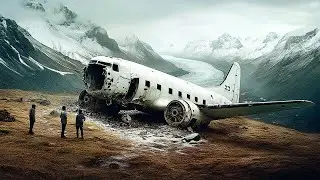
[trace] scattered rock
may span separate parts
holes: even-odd
[[[17,102],[24,102],[25,100],[23,97],[18,99],[17,98]]]
[[[188,126],[190,127],[187,127],[187,129],[189,132],[193,132],[193,131],[192,127]]]
[[[12,116],[10,114],[5,108],[4,110],[0,110],[0,121],[9,122],[14,122],[15,120],[16,119]]]
[[[239,126],[240,129],[248,129],[248,127],[244,126]]]
[[[52,103],[48,100],[43,100],[38,103],[44,106],[47,106],[51,104]]]
[[[41,104],[39,105],[47,106],[51,104],[52,103],[48,100],[44,99],[30,99],[31,102],[35,102]]]
[[[109,166],[110,169],[119,169],[120,167],[120,165],[116,163],[110,163]]]
[[[130,123],[132,119],[130,115],[126,114],[124,114],[123,116],[122,114],[121,120],[126,123],[129,124],[130,124]]]
[[[55,147],[56,145],[56,143],[48,143],[48,146],[51,147]]]
[[[0,135],[5,135],[9,134],[9,130],[0,129]]]
[[[22,98],[14,99],[8,99],[9,101],[18,102],[25,102],[27,100],[25,98],[21,97]]]
[[[200,134],[198,133],[193,133],[191,134],[186,136],[182,139],[185,140],[187,142],[189,142],[193,140],[195,141],[199,141],[201,138]]]
[[[278,122],[274,121],[271,123],[274,125],[280,125]]]
[[[50,113],[51,116],[55,117],[59,117],[60,115],[60,113],[56,110],[52,110]]]

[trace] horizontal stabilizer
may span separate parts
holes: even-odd
[[[201,111],[205,114],[210,117],[219,119],[224,118],[239,116],[243,116],[255,114],[266,113],[270,112],[281,111],[291,109],[296,109],[300,108],[314,105],[314,103],[310,101],[302,100],[291,100],[289,101],[278,101],[260,102],[238,103],[234,104],[222,105],[218,105],[208,106],[201,108]]]

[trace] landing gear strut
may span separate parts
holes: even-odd
[[[97,112],[101,111],[107,113],[107,115],[112,116],[117,116],[120,110],[121,110],[121,106],[112,102],[111,100],[103,100],[97,99],[92,96],[85,90],[80,93],[78,101],[79,103],[80,108],[82,108],[87,109],[92,111]]]

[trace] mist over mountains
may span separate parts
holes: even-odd
[[[187,73],[161,57],[154,48],[134,35],[114,38],[108,34],[108,28],[95,23],[82,14],[77,14],[66,5],[58,1],[36,0],[9,1],[14,4],[9,11],[3,11],[5,7],[0,7],[0,13],[5,12],[0,17],[0,88],[15,88],[31,90],[62,91],[78,91],[83,89],[82,74],[82,68],[87,64],[89,59],[99,55],[119,57],[145,65],[176,76],[182,75]],[[240,63],[242,70],[242,101],[249,101],[300,99],[308,99],[320,104],[320,98],[318,94],[320,86],[320,33],[318,28],[294,30],[283,35],[271,32],[263,37],[236,37],[224,32],[215,39],[195,40],[190,37],[184,37],[190,41],[182,48],[177,48],[173,42],[167,47],[161,50],[161,54],[173,55],[179,58],[186,58],[204,61],[211,64],[216,68],[227,73],[232,63],[236,61]],[[320,123],[317,124],[319,105],[315,108],[306,110],[272,114],[270,122],[278,120],[282,122],[287,119],[291,119],[288,124],[300,129],[314,131],[320,131]]]
[[[0,39],[0,58],[1,78],[0,88],[7,88],[36,89],[52,91],[69,91],[83,89],[82,76],[82,69],[92,57],[101,55],[118,57],[137,62],[170,74],[185,74],[186,72],[176,67],[172,64],[164,60],[146,43],[137,38],[128,38],[119,45],[116,40],[109,37],[106,29],[88,20],[72,11],[67,7],[60,3],[55,3],[43,0],[26,0],[22,1],[15,1],[12,11],[1,16],[0,30],[1,34]]]
[[[320,126],[317,120],[320,119],[318,115],[320,99],[319,95],[320,89],[320,33],[318,28],[306,28],[289,32],[282,36],[272,32],[265,36],[265,38],[255,38],[251,37],[245,38],[237,38],[227,34],[220,35],[216,40],[206,40],[190,41],[182,50],[172,53],[177,57],[181,57],[195,59],[207,62],[226,73],[227,73],[232,63],[236,62],[240,63],[242,70],[241,87],[242,95],[241,100],[246,101],[285,100],[290,99],[305,99],[313,101],[317,104],[315,108],[310,108],[303,110],[288,111],[279,113],[273,113],[269,115],[258,117],[277,123],[283,123],[292,127],[309,131],[320,131]]]

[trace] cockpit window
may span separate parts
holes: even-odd
[[[113,64],[113,68],[112,66],[113,71],[119,72],[119,66],[117,64]]]
[[[111,63],[103,62],[99,61],[99,63],[107,66],[111,66]]]

